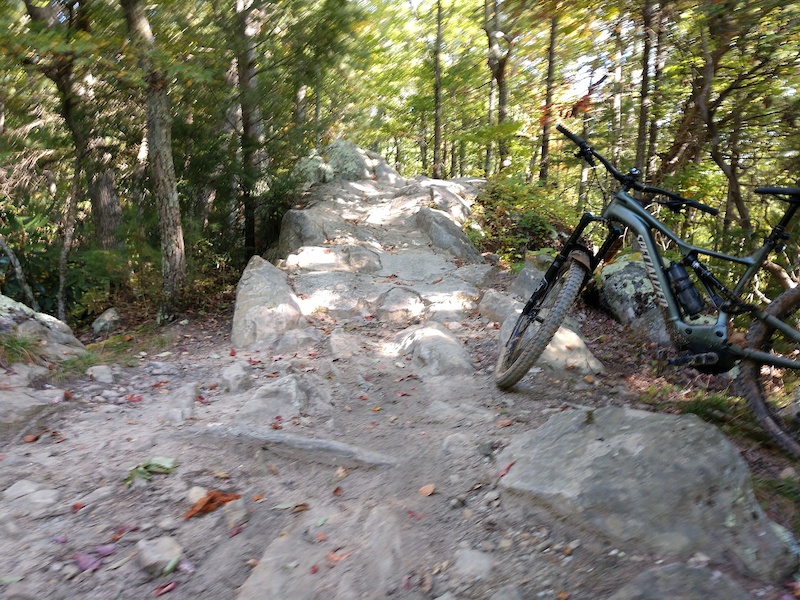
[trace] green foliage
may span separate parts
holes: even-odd
[[[473,208],[474,225],[467,228],[468,235],[481,251],[497,253],[504,262],[511,264],[523,261],[528,251],[552,247],[558,236],[558,231],[563,231],[566,223],[574,223],[574,212],[557,197],[550,188],[533,186],[516,177],[498,177],[491,180],[477,198]]]
[[[6,333],[0,333],[0,365],[9,365],[13,363],[37,363],[41,362],[41,354],[38,348],[38,344],[35,340]]]

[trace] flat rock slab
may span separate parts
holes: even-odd
[[[727,576],[719,572],[700,567],[695,568],[679,564],[674,564],[663,567],[650,569],[644,572],[607,600],[753,600],[755,599]]]
[[[595,532],[600,533],[618,542],[645,546],[664,557],[684,560],[698,551],[720,564],[731,564],[745,575],[776,583],[792,573],[797,563],[785,530],[769,520],[754,499],[748,468],[734,446],[715,428],[693,415],[675,416],[611,407],[587,411],[581,410],[558,414],[537,430],[516,436],[498,459],[498,464],[515,463],[500,482],[501,487]]]

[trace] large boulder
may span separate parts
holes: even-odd
[[[267,261],[254,255],[249,262],[238,284],[231,337],[234,347],[256,349],[273,345],[285,332],[306,325],[297,298],[287,280],[285,273]]]
[[[636,253],[621,257],[603,268],[600,273],[602,301],[618,322],[629,325],[651,341],[661,345],[670,345],[670,340],[663,315],[659,306],[657,297],[640,254]]]
[[[590,411],[579,410],[555,415],[542,428],[515,437],[498,459],[499,464],[515,463],[500,482],[502,488],[575,524],[605,536],[615,544],[645,547],[669,560],[685,560],[700,552],[714,563],[733,567],[744,575],[775,583],[791,575],[798,563],[793,551],[794,543],[787,531],[767,518],[754,498],[748,467],[735,448],[718,429],[691,415],[669,415],[609,407]]]
[[[32,310],[25,305],[0,294],[0,335],[29,340],[36,356],[40,356],[47,360],[56,361],[76,355],[84,354],[86,351],[82,343],[74,336],[72,331],[65,323],[50,315]]]

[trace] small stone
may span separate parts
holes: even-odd
[[[151,540],[141,540],[136,545],[137,554],[140,567],[151,576],[157,576],[161,575],[166,567],[172,563],[175,559],[179,559],[183,554],[183,548],[172,537],[162,537]]]
[[[227,529],[230,530],[237,526],[244,524],[249,520],[250,516],[244,499],[241,498],[224,504],[222,510],[225,523]]]
[[[113,384],[114,378],[111,368],[107,365],[95,365],[88,368],[86,372],[86,375],[96,382],[103,384]]]
[[[193,505],[198,501],[205,497],[208,493],[207,489],[199,486],[194,486],[189,489],[187,496],[189,502]]]
[[[781,480],[797,479],[797,471],[792,467],[790,466],[785,468],[779,473],[778,478]]]
[[[492,490],[487,492],[482,501],[485,505],[491,504],[499,501],[500,497],[500,492],[497,490]]]

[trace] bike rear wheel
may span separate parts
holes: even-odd
[[[494,374],[495,382],[499,388],[506,389],[511,387],[524,377],[543,352],[552,339],[578,295],[588,272],[587,267],[575,259],[568,259],[554,280],[537,300],[529,312],[520,314],[508,338],[501,341],[498,359]]]
[[[740,391],[745,398],[752,413],[760,425],[767,431],[774,442],[790,455],[800,458],[800,371],[767,365],[748,360],[743,362],[738,380]],[[779,330],[761,321],[756,321],[747,333],[748,347],[795,360],[800,360],[800,344]],[[800,332],[800,287],[785,291],[769,304],[765,311]]]

